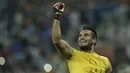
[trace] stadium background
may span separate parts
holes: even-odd
[[[66,62],[62,55],[59,54],[52,43],[51,38],[51,28],[53,21],[53,11],[52,7],[54,3],[55,3],[61,0],[0,0],[0,56],[5,57],[6,61],[5,65],[1,66],[0,67],[0,73],[46,73],[44,70],[44,65],[47,63],[51,64],[53,68],[51,72],[49,73],[68,73],[68,70]],[[91,27],[96,29],[98,33],[99,38],[98,41],[95,51],[102,55],[107,56],[111,62],[114,69],[115,73],[130,73],[130,19],[130,10],[129,8],[130,0],[64,0],[64,1],[66,5],[65,11],[61,19],[61,23],[62,37],[63,38],[73,47],[74,47],[78,48],[77,44],[77,40],[78,34],[81,29],[84,25],[88,25],[88,27]]]

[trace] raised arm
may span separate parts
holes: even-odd
[[[66,41],[65,43],[65,41],[61,39],[61,35],[60,24],[60,17],[64,10],[64,4],[59,2],[55,4],[54,7],[54,12],[56,13],[53,24],[52,29],[52,40],[57,49],[59,50],[64,57],[68,59],[71,58],[73,51],[71,47],[70,48],[69,43],[68,45]]]

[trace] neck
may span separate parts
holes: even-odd
[[[90,47],[87,46],[86,48],[86,46],[82,47],[81,48],[82,51],[90,53],[93,53],[94,51],[95,46],[93,45]]]

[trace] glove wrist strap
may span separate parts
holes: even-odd
[[[54,19],[60,20],[60,16],[62,16],[60,14],[56,14],[54,17]]]

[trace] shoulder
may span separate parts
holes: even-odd
[[[108,68],[112,65],[111,64],[108,58],[104,56],[100,56],[101,59],[104,60],[105,65],[106,63],[106,68]]]
[[[79,54],[81,51],[75,48],[72,48],[73,52],[72,54],[73,56]]]
[[[108,58],[105,56],[104,56],[97,54],[100,58],[101,59],[103,60],[106,66],[107,69],[110,65],[110,62]]]
[[[107,61],[108,59],[108,58],[104,56],[100,56],[101,59],[103,59]]]
[[[95,53],[97,56],[104,60],[108,60],[108,58],[104,56],[100,55],[96,53]]]
[[[112,66],[108,58],[103,56],[100,56],[103,58],[106,65],[106,73],[111,73],[113,69],[112,70]]]
[[[73,51],[72,56],[70,59],[73,59],[79,57],[81,55],[81,51],[75,48],[72,48]]]
[[[78,52],[79,52],[81,51],[77,49],[72,47],[73,53]]]
[[[96,53],[94,53],[102,59],[106,61],[108,61],[108,58],[105,56],[100,55]]]

